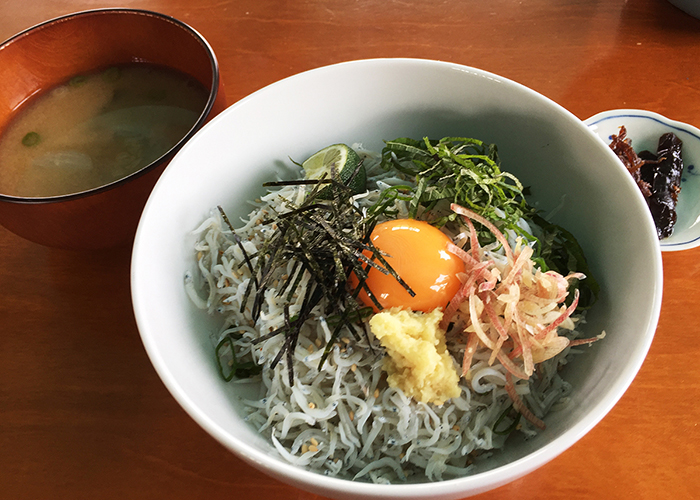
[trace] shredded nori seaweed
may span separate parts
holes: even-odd
[[[319,369],[327,358],[341,331],[345,326],[358,341],[361,329],[368,336],[363,320],[371,313],[371,308],[363,307],[355,299],[362,288],[380,310],[380,305],[365,282],[370,267],[392,275],[413,293],[386,261],[380,251],[371,243],[370,238],[380,212],[363,213],[352,201],[353,192],[348,186],[360,168],[360,164],[351,178],[345,183],[341,182],[333,170],[330,179],[268,182],[265,187],[277,187],[291,185],[307,185],[312,187],[301,204],[284,213],[277,214],[265,224],[272,224],[275,229],[271,237],[265,240],[256,254],[248,255],[240,243],[240,238],[235,237],[253,277],[245,291],[241,309],[252,299],[251,313],[254,321],[259,318],[267,289],[274,287],[279,296],[285,296],[288,303],[297,292],[304,272],[309,274],[309,280],[303,296],[301,309],[294,317],[290,317],[289,306],[284,307],[284,326],[254,340],[255,344],[281,334],[285,337],[282,347],[270,365],[272,369],[286,356],[290,385],[293,381],[293,354],[303,324],[312,317],[312,310],[325,299],[322,313],[332,319],[333,329],[331,339],[326,345]],[[292,272],[279,284],[273,285],[279,269],[286,266],[289,262],[293,263]],[[350,274],[356,274],[359,284],[348,292],[347,285]],[[225,217],[231,231],[235,232]]]

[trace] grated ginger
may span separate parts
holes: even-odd
[[[442,405],[447,399],[460,396],[459,377],[453,359],[447,350],[445,342],[445,331],[439,327],[443,312],[438,308],[428,314],[395,308],[376,313],[370,320],[370,327],[374,335],[386,349],[388,355],[384,358],[383,369],[388,375],[388,385],[394,388],[399,388],[408,396],[420,402]]]

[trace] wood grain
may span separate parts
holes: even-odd
[[[148,361],[137,332],[130,303],[129,278],[130,248],[88,253],[48,249],[23,240],[0,227],[0,498],[15,499],[295,499],[320,498],[270,479],[227,452],[192,421],[167,392]],[[439,59],[475,66],[516,80],[553,99],[583,119],[603,110],[625,107],[645,108],[700,127],[700,23],[663,0],[529,0],[422,0],[238,0],[130,0],[120,5],[164,12],[191,24],[210,41],[218,56],[228,98],[233,102],[268,84],[301,71],[346,60],[375,57],[417,57]],[[700,250],[664,254],[664,296],[659,328],[645,364],[621,401],[598,426],[560,457],[522,479],[476,499],[697,499],[700,488],[700,467],[696,449],[700,448],[700,345],[697,341],[700,286]],[[31,3],[9,0],[0,3],[0,39],[53,16],[111,4],[89,0],[36,0]]]

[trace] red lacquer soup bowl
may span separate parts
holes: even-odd
[[[173,147],[155,160],[129,175],[107,184],[74,193],[54,196],[26,197],[0,191],[0,224],[21,237],[48,246],[77,249],[94,249],[130,244],[142,210],[154,184],[172,157],[207,121],[224,109],[225,99],[217,61],[211,46],[198,32],[184,23],[166,15],[148,11],[132,9],[99,9],[72,14],[47,21],[17,34],[0,45],[0,131],[4,131],[26,102],[74,76],[117,65],[146,63],[176,70],[200,82],[208,94],[205,104],[194,124]],[[4,166],[0,163],[0,177]]]

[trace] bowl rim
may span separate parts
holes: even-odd
[[[280,458],[268,456],[260,450],[229,434],[198,407],[172,376],[153,338],[139,330],[146,350],[163,383],[186,412],[213,437],[241,459],[272,476],[291,484],[315,486],[315,492],[345,498],[361,497],[391,499],[444,498],[459,498],[489,491],[523,477],[551,461],[576,443],[605,417],[625,393],[641,367],[652,342],[660,314],[663,285],[662,261],[658,241],[655,239],[654,260],[651,265],[655,282],[650,318],[644,342],[638,348],[639,356],[627,366],[607,397],[588,410],[584,416],[553,441],[519,459],[477,474],[436,481],[405,484],[379,484],[354,481],[348,479],[326,476],[286,462]],[[337,68],[352,65],[421,65],[431,68],[441,67],[467,73],[512,86],[544,102],[555,111],[565,116],[573,123],[580,124],[581,133],[597,138],[596,134],[571,112],[551,99],[524,85],[486,70],[447,61],[418,58],[372,58],[339,62],[303,71],[274,82],[237,101],[217,116],[199,132],[203,133],[224,119],[236,109],[289,81],[310,77],[317,73],[333,71]],[[131,274],[132,301],[138,326],[142,323],[141,317],[148,313],[139,287],[138,269],[144,247],[141,243],[143,224],[140,223],[133,246]],[[149,209],[163,179],[173,170],[165,172],[156,185],[142,215],[142,221],[149,216]],[[617,158],[608,147],[610,158]],[[191,141],[183,149],[193,147]]]
[[[144,9],[115,7],[109,7],[78,11],[43,21],[27,28],[13,35],[0,43],[0,52],[9,45],[37,31],[58,23],[67,22],[74,18],[110,14],[119,14],[138,15],[156,18],[174,25],[191,35],[204,48],[210,63],[212,74],[212,81],[207,101],[197,120],[186,134],[171,148],[160,157],[133,173],[107,184],[74,193],[53,196],[27,197],[9,195],[0,193],[0,202],[35,205],[71,201],[94,195],[117,188],[156,169],[171,160],[183,145],[193,137],[206,121],[214,105],[219,91],[220,75],[219,64],[213,49],[207,40],[196,30],[188,24],[167,14]]]

